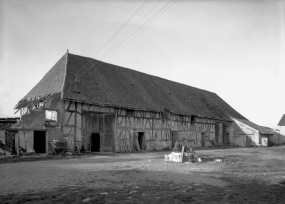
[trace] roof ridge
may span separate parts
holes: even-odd
[[[68,64],[68,57],[69,53],[67,48],[67,52],[65,53],[66,57],[65,63],[64,74],[63,79],[64,77],[62,86],[61,91],[61,99],[63,99],[63,91],[65,87],[66,77],[67,68]]]
[[[163,80],[172,82],[186,86],[203,91],[215,94],[217,93],[203,89],[199,88],[186,84],[179,82],[164,78],[154,75],[140,71],[132,69],[133,68],[124,67],[120,65],[113,64],[108,62],[100,61],[102,60],[95,59],[91,57],[88,57],[80,55],[69,53],[67,54],[72,55],[73,55],[73,56],[85,58],[97,61],[99,63],[103,63],[108,65],[115,66],[117,68],[125,69],[147,75],[153,77]]]
[[[280,120],[278,124],[278,126],[285,126],[285,115],[284,113]]]

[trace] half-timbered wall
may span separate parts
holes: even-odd
[[[86,136],[86,129],[83,123],[84,115],[86,113],[92,113],[100,115],[105,114],[111,115],[115,115],[115,108],[111,107],[105,107],[87,104],[77,102],[67,101],[65,100],[63,104],[64,104],[63,122],[62,121],[63,126],[62,129],[63,127],[62,133],[63,131],[63,137],[67,140],[70,147],[74,146],[74,142],[76,142],[77,143],[79,148],[83,147],[82,146],[82,142]],[[102,151],[104,151],[104,146],[102,146]],[[99,129],[97,130],[99,131],[93,131],[100,133]],[[103,130],[106,131],[111,131],[109,130],[105,129]],[[102,145],[106,142],[102,141]],[[111,148],[107,147],[105,147],[109,150]],[[108,118],[105,119],[105,116],[103,120],[107,120]],[[102,132],[101,132],[102,135],[104,133]],[[103,126],[101,125],[101,127],[105,127]]]
[[[113,115],[115,119],[114,126],[113,144],[114,146],[112,151],[119,152],[130,152],[134,149],[137,149],[138,140],[138,134],[143,133],[145,141],[145,150],[158,150],[171,148],[172,143],[176,141],[189,147],[211,146],[215,140],[218,143],[215,139],[215,124],[222,124],[222,122],[200,117],[194,117],[194,121],[192,121],[190,116],[171,114],[167,117],[163,117],[162,114],[163,113],[137,110],[129,110],[121,108],[105,107],[69,101],[64,101],[63,132],[64,139],[71,141],[70,143],[77,142],[80,147],[82,146],[82,140],[86,134],[84,116],[85,113],[92,113],[100,115]],[[175,132],[176,136],[173,142],[172,133]],[[223,122],[223,126],[227,126],[227,122]],[[224,141],[221,138],[220,141]]]
[[[126,109],[118,109],[117,122],[117,136],[115,140],[116,147],[116,151],[121,152],[127,152],[137,147],[134,146],[138,143],[133,139],[136,140],[139,132],[143,132],[145,137],[146,143],[146,150],[156,150],[167,149],[171,148],[173,142],[176,141],[189,147],[211,146],[211,142],[210,141],[215,139],[215,120],[203,118],[195,117],[193,125],[191,122],[191,117],[189,116],[170,114],[168,119],[163,119],[161,113],[150,112],[146,111],[134,111],[132,115],[128,115]],[[178,137],[173,141],[172,136],[172,132],[175,132]],[[204,141],[201,141],[202,135],[204,136]]]

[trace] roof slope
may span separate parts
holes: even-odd
[[[231,120],[230,117],[247,120],[243,116],[236,111],[216,94],[211,92],[161,78],[103,62],[90,58],[66,53],[51,69],[31,91],[16,105],[16,109],[27,106],[32,106],[37,102],[46,100],[54,94],[62,92],[62,99],[66,99],[94,104],[144,110],[149,110],[161,112],[167,110],[173,113],[185,115],[194,115],[203,117],[220,119],[225,120]]]
[[[67,57],[68,54],[65,54],[46,74],[38,83],[27,95],[22,98],[16,106],[15,109],[19,109],[22,107],[33,105],[34,101],[40,101],[48,98],[48,96],[51,96],[62,91],[65,76],[65,72]]]
[[[252,128],[258,131],[263,134],[275,134],[277,133],[269,129],[258,125],[248,120],[239,119],[235,119],[242,123],[247,125]]]
[[[280,120],[278,124],[278,126],[285,126],[285,113]]]
[[[214,93],[178,83],[154,76],[146,74],[126,68],[113,65],[89,58],[71,54],[68,54],[68,58],[65,83],[63,90],[63,99],[67,99],[72,100],[95,104],[146,110],[163,111],[166,109],[177,114],[201,116],[211,118],[217,118],[226,120],[230,120],[230,117],[245,119],[245,118]],[[78,94],[73,90],[77,90],[81,93]],[[77,84],[76,77],[79,81]]]

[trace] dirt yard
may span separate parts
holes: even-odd
[[[171,152],[144,152],[124,154],[100,153],[90,156],[81,156],[62,159],[54,159],[34,161],[0,163],[0,203],[118,203],[285,203],[285,146],[262,148],[203,149],[195,151],[202,157],[203,163],[172,163],[164,161],[164,155]],[[215,159],[222,159],[223,163],[214,162]]]

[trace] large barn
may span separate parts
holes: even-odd
[[[235,144],[242,146],[261,145],[261,135],[256,135],[245,131],[250,123],[247,119],[235,110],[215,93],[193,87],[136,71],[89,58],[72,54],[67,52],[49,71],[35,87],[22,99],[18,103],[15,108],[20,111],[21,119],[14,127],[18,132],[17,136],[18,145],[30,152],[46,153],[51,151],[49,143],[55,140],[65,140],[71,149],[76,145],[86,152],[100,151],[127,152],[135,150],[158,150],[172,148],[176,140],[190,147],[199,147]],[[244,127],[244,121],[249,124]]]

